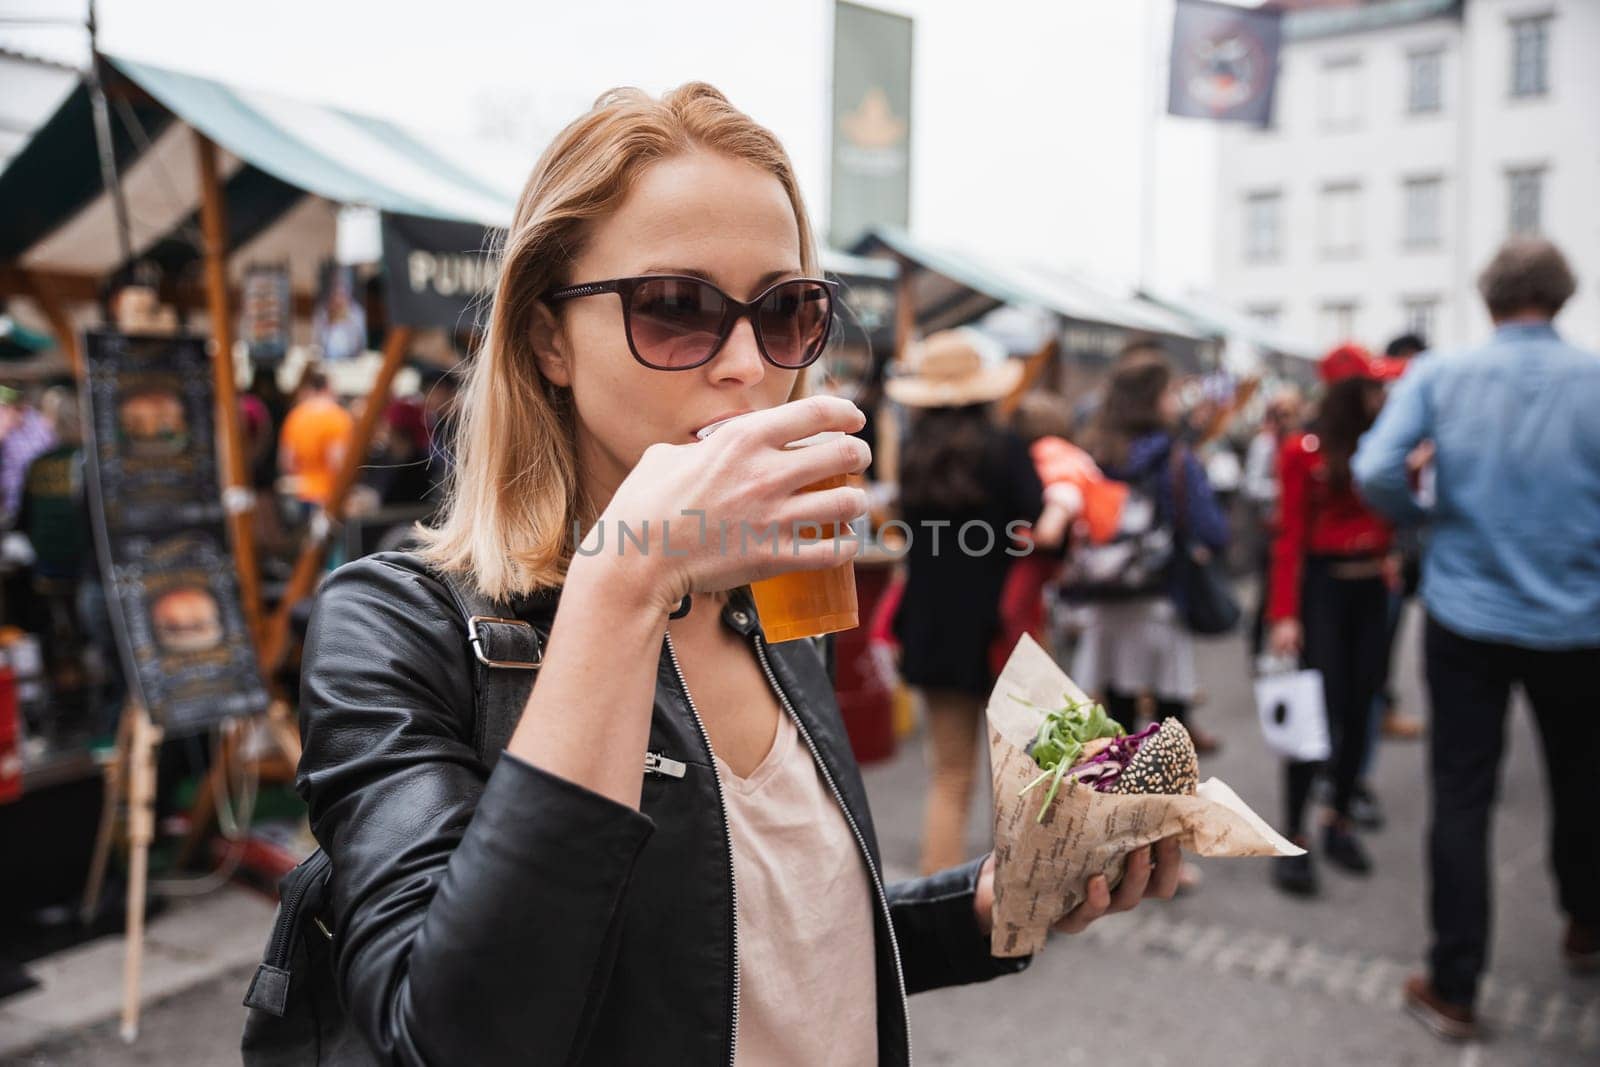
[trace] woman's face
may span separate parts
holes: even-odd
[[[564,301],[535,337],[542,373],[555,384],[571,388],[576,411],[578,459],[586,486],[603,502],[652,443],[693,443],[696,430],[724,417],[773,406],[786,401],[800,372],[776,368],[761,358],[749,319],[741,319],[712,361],[691,370],[660,371],[635,361],[625,335],[621,302],[613,293]],[[593,225],[566,281],[572,284],[659,273],[704,276],[735,299],[749,300],[779,279],[801,274],[800,240],[794,211],[779,179],[753,165],[705,150],[655,163],[643,171],[616,213]]]

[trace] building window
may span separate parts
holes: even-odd
[[[1434,338],[1438,319],[1439,298],[1431,296],[1406,298],[1402,303],[1405,323],[1404,330],[1419,336],[1431,344]]]
[[[1516,97],[1533,97],[1545,95],[1549,89],[1548,71],[1550,15],[1513,19],[1510,24],[1512,43],[1511,96]]]
[[[1281,257],[1281,194],[1275,191],[1249,193],[1245,203],[1245,232],[1244,237],[1245,259],[1250,262],[1273,262]]]
[[[1441,244],[1442,182],[1438,177],[1408,179],[1404,185],[1403,243],[1405,247],[1415,249],[1434,248]]]
[[[1541,166],[1508,170],[1508,230],[1511,235],[1535,235],[1541,231],[1543,192],[1545,172]]]
[[[1281,321],[1282,315],[1282,307],[1278,304],[1251,305],[1245,310],[1248,316],[1266,327],[1277,327]]]
[[[1320,216],[1321,228],[1321,248],[1324,255],[1331,258],[1348,258],[1359,254],[1361,249],[1361,187],[1355,183],[1329,184],[1323,188]]]
[[[1439,112],[1442,108],[1442,77],[1443,53],[1441,49],[1429,49],[1408,54],[1408,88],[1407,111],[1413,115]]]
[[[1322,126],[1328,130],[1347,130],[1359,127],[1361,120],[1362,68],[1359,59],[1347,58],[1327,62],[1322,69]]]
[[[1320,308],[1319,322],[1320,340],[1330,346],[1352,339],[1356,335],[1357,303],[1353,301],[1335,301],[1322,304]]]

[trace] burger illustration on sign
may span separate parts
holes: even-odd
[[[187,418],[182,401],[174,388],[160,385],[141,385],[123,392],[118,400],[117,409],[118,427],[127,455],[134,458],[167,458],[180,455],[187,449],[189,438]]]
[[[210,591],[202,586],[179,586],[156,597],[149,606],[155,638],[161,649],[168,653],[192,653],[208,651],[220,645],[224,635],[219,604]]]

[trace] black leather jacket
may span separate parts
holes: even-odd
[[[710,750],[667,640],[660,655],[648,751],[685,764],[683,777],[646,773],[638,812],[508,755],[488,766],[474,754],[473,652],[447,589],[412,556],[385,553],[350,563],[330,576],[319,596],[306,642],[302,694],[304,749],[299,781],[317,838],[333,861],[331,897],[339,985],[355,1023],[385,1062],[500,1064],[714,1064],[733,1061],[738,982],[733,874],[727,824]],[[809,641],[768,647],[743,590],[723,609],[722,622],[748,639],[855,830],[878,902],[875,940],[880,1064],[910,1062],[905,994],[1019,971],[1028,961],[994,959],[972,915],[979,863],[886,887],[864,789],[824,667]],[[548,633],[557,600],[554,593],[513,602],[514,614]]]

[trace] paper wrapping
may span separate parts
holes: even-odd
[[[1042,772],[1026,750],[1047,711],[1061,706],[1065,700],[1084,701],[1085,695],[1031,637],[1024,635],[1013,651],[989,699],[987,711],[995,805],[994,898],[991,954],[999,958],[1034,954],[1044,945],[1049,929],[1084,899],[1089,878],[1103,872],[1113,887],[1121,877],[1127,853],[1174,835],[1186,851],[1208,857],[1297,855],[1303,851],[1276,833],[1225,784],[1215,778],[1203,782],[1194,796],[1107,794],[1071,780],[1065,781],[1040,822],[1038,816],[1050,783],[1044,782],[1023,797],[1018,792]]]

